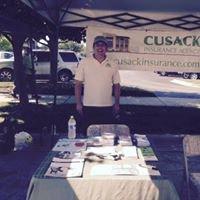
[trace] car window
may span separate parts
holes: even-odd
[[[9,58],[13,57],[13,55],[9,53],[4,53],[4,57],[5,59],[9,59]]]
[[[71,52],[59,52],[61,57],[64,62],[78,62],[78,60],[75,54]]]
[[[37,62],[50,62],[50,52],[41,52],[37,51],[39,52],[34,52],[34,56],[36,57]]]

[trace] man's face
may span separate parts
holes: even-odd
[[[29,49],[27,48],[23,48],[22,53],[23,57],[25,55],[29,55]]]
[[[95,42],[93,49],[94,47],[94,53],[95,55],[99,55],[104,56],[105,55],[107,51],[107,47],[105,43],[103,42],[97,42],[96,44]]]
[[[25,49],[22,49],[22,55],[24,56],[26,52],[25,53]]]

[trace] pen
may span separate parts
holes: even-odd
[[[158,170],[159,169],[155,166],[150,166],[139,164],[140,167],[144,167],[145,168],[154,170]]]

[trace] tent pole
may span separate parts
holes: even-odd
[[[22,47],[25,40],[25,36],[19,35],[15,33],[16,34],[12,34],[13,46],[13,50],[15,59],[14,63],[14,67],[15,83],[17,87],[18,93],[19,91],[19,96],[20,104],[22,105],[26,105],[29,103],[28,98],[27,89],[26,91],[25,76],[25,71],[22,60]]]
[[[50,81],[53,85],[53,90],[54,98],[53,105],[56,105],[56,101],[57,97],[56,93],[57,83],[57,74],[58,60],[57,55],[58,57],[58,35],[59,27],[55,26],[57,27],[55,28],[53,33],[50,36],[50,43],[51,59],[51,64],[50,68],[51,72],[51,79]]]

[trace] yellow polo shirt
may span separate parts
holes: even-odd
[[[83,82],[84,86],[83,105],[86,106],[97,106],[95,107],[111,106],[113,105],[112,92],[112,88],[113,84],[117,84],[120,83],[119,71],[118,70],[117,66],[107,58],[101,63],[97,61],[94,57],[90,57],[82,60],[79,64],[78,68],[76,72],[75,79],[76,80]]]

